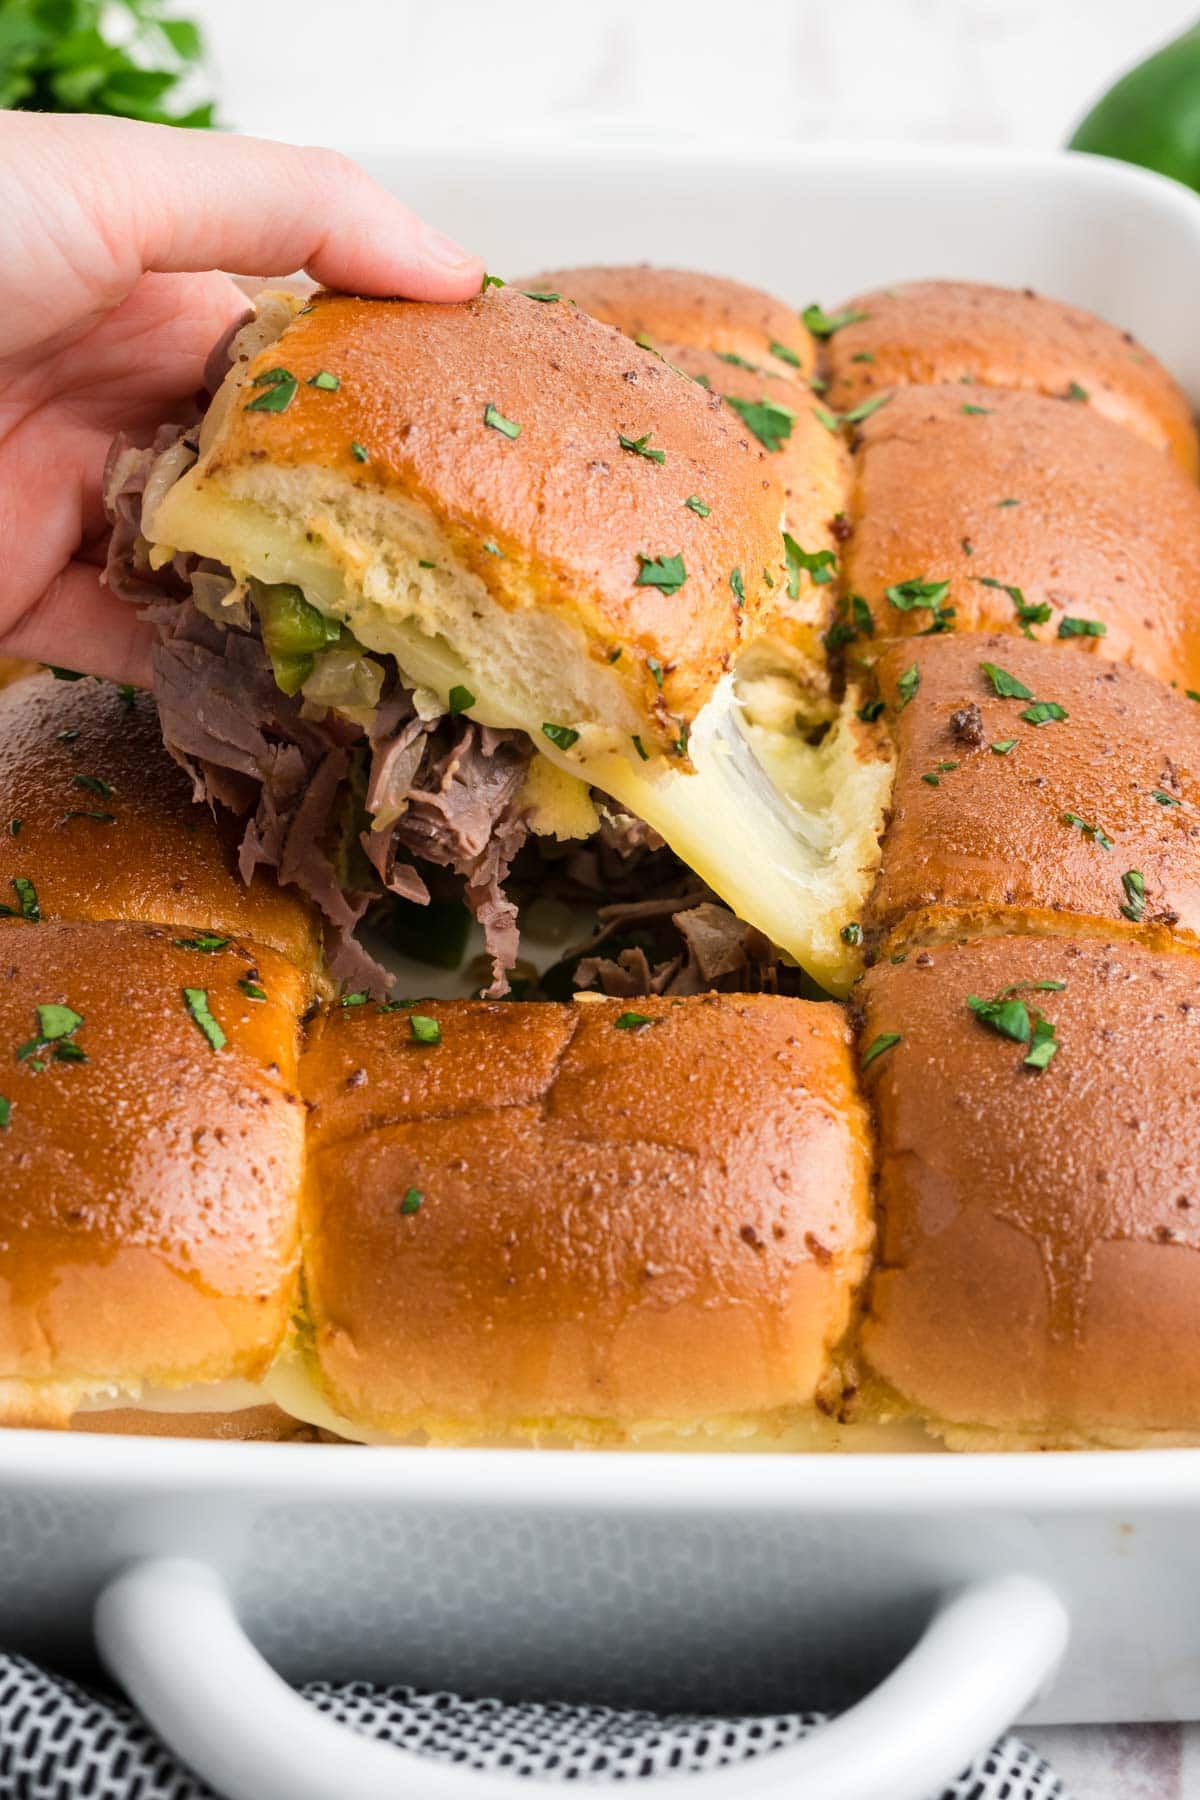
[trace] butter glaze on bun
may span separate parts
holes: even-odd
[[[783,999],[714,997],[566,1005],[422,1002],[417,1014],[437,1019],[440,1043],[415,1041],[412,1010],[331,1009],[316,1029],[302,1075],[313,1126],[304,1225],[307,1288],[316,1376],[336,1414],[375,1431],[453,1441],[627,1442],[650,1430],[660,1436],[764,1437],[813,1416],[870,1242],[868,1125],[855,1089],[843,1016],[830,1006]]]
[[[1200,1434],[1200,1201],[1196,1180],[1200,1110],[1200,955],[1185,950],[1159,955],[1137,944],[1016,937],[941,945],[869,971],[860,989],[861,1048],[893,1032],[901,1040],[869,1062],[864,1079],[878,1131],[880,1244],[861,1336],[862,1353],[899,1408],[921,1413],[956,1446],[1050,1448],[1163,1441]],[[1042,1073],[1024,1065],[1028,1047],[984,1025],[968,1004],[968,995],[992,1000],[1014,984],[1064,983],[1059,991],[1022,987],[1019,1000],[1052,1020],[1060,1049]]]
[[[199,463],[171,487],[144,528],[153,540],[214,557],[240,575],[297,583],[312,603],[347,623],[367,648],[394,653],[407,678],[445,697],[461,681],[475,697],[471,715],[488,724],[521,727],[544,748],[544,723],[578,732],[578,757],[597,747],[633,756],[632,734],[668,755],[771,600],[782,574],[782,489],[771,460],[718,400],[653,355],[564,302],[538,303],[506,287],[456,306],[318,296],[245,369],[208,416]],[[286,410],[259,410],[245,396],[279,367],[298,384]],[[682,557],[683,580],[665,584],[645,565]],[[685,504],[692,495],[713,496],[707,517]],[[337,387],[311,385],[323,372]]]
[[[1097,932],[1141,937],[1163,949],[1174,936],[1200,940],[1200,705],[1145,675],[1083,652],[1075,643],[1043,643],[999,635],[953,633],[884,646],[873,671],[895,753],[895,770],[878,878],[862,914],[868,942],[893,952],[905,943],[967,932]],[[1037,725],[1023,717],[1036,702],[1051,702],[1068,716]],[[985,664],[1013,679],[1027,697],[1001,697]]]
[[[306,996],[305,977],[273,952],[232,943],[215,952],[177,946],[171,929],[136,924],[48,923],[0,925],[0,1042],[9,1045],[0,1150],[0,1414],[7,1423],[65,1423],[81,1401],[110,1394],[258,1377],[273,1359],[290,1317],[297,1264],[297,1206],[303,1154],[303,1112],[297,1089],[297,1017]],[[184,989],[194,989],[225,1040],[218,1050],[187,1002]],[[242,981],[267,996],[253,999]]]
[[[951,281],[919,281],[858,296],[840,310],[867,315],[838,329],[827,343],[830,406],[843,411],[898,385],[962,384],[964,400],[988,404],[986,393],[972,396],[971,387],[1018,389],[1088,405],[1169,454],[1194,479],[1200,464],[1196,428],[1187,398],[1162,365],[1127,333],[1082,309],[1023,290]]]
[[[687,345],[747,361],[782,375],[812,374],[816,358],[815,343],[794,309],[765,292],[731,278],[643,264],[570,268],[547,271],[516,284],[524,289],[558,292],[595,318],[633,338],[644,337],[669,357],[667,346]]]
[[[868,601],[880,636],[924,632],[932,622],[929,609],[901,610],[887,599],[887,589],[912,581],[949,582],[955,631],[1021,631],[1021,619],[1008,587],[1017,587],[1026,606],[1050,606],[1049,632],[1057,631],[1064,617],[1099,621],[1107,631],[1094,645],[1098,653],[1186,687],[1200,688],[1200,609],[1196,604],[1196,572],[1200,567],[1200,491],[1170,459],[1091,409],[1030,394],[991,391],[971,401],[968,388],[946,386],[900,389],[858,429],[853,532],[843,550],[844,589]],[[979,401],[984,412],[963,411]]]
[[[241,830],[233,816],[192,802],[189,779],[166,753],[153,699],[106,682],[57,680],[45,673],[0,691],[0,901],[20,910],[14,881],[31,882],[42,919],[143,921],[255,939],[313,970],[320,956],[310,909],[292,892],[285,893],[261,873],[247,886],[238,874],[236,844]]]

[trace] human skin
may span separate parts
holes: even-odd
[[[0,113],[0,655],[50,662],[120,681],[147,683],[152,633],[132,607],[111,596],[100,580],[106,534],[100,482],[109,443],[119,429],[149,432],[202,387],[205,359],[220,335],[247,310],[245,294],[231,276],[279,277],[303,269],[314,281],[357,293],[454,302],[480,290],[481,261],[428,226],[348,160],[332,151],[98,117]]]

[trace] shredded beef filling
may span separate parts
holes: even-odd
[[[459,715],[422,719],[390,658],[384,693],[366,733],[328,711],[322,715],[280,690],[253,615],[220,565],[182,554],[155,571],[139,526],[146,496],[177,478],[194,458],[195,446],[179,428],[163,428],[147,450],[119,440],[109,457],[104,496],[113,528],[106,577],[115,594],[147,608],[160,636],[154,655],[154,687],[167,749],[190,774],[196,796],[246,815],[239,867],[247,882],[261,863],[300,888],[318,905],[330,925],[330,968],[335,978],[385,992],[389,978],[356,939],[364,915],[384,890],[422,904],[430,898],[419,864],[435,864],[460,878],[464,900],[480,924],[493,965],[492,997],[505,994],[518,943],[516,908],[503,890],[509,867],[528,834],[518,801],[532,747],[522,732],[491,730]]]
[[[226,806],[245,818],[238,865],[247,883],[261,864],[309,895],[326,918],[330,972],[338,981],[384,993],[390,977],[359,943],[359,927],[384,893],[427,905],[434,871],[448,871],[483,931],[494,974],[488,997],[505,995],[518,952],[517,910],[505,882],[522,898],[546,892],[599,909],[597,935],[562,960],[542,983],[546,993],[593,987],[612,996],[689,995],[708,990],[796,993],[803,981],[760,932],[742,922],[684,867],[647,825],[600,802],[600,828],[588,841],[566,845],[530,836],[518,800],[533,749],[524,733],[489,729],[461,716],[422,717],[390,657],[383,691],[366,730],[280,690],[252,608],[223,565],[181,553],[156,570],[141,532],[142,512],[194,461],[197,444],[186,428],[169,426],[144,450],[121,438],[113,445],[105,475],[105,503],[113,526],[105,578],[115,595],[141,606],[158,629],[153,681],[166,747],[191,777],[196,799]]]

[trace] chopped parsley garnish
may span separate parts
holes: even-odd
[[[448,711],[451,716],[456,716],[466,711],[476,703],[476,697],[468,688],[462,685],[455,685],[450,690],[448,696]]]
[[[1016,746],[1019,740],[1015,738],[994,741],[989,746],[992,752],[998,755],[1006,755]]]
[[[411,1038],[416,1042],[427,1045],[438,1045],[441,1040],[441,1028],[438,1021],[425,1015],[411,1014],[409,1019]]]
[[[1114,848],[1113,841],[1098,823],[1090,824],[1074,812],[1066,811],[1060,815],[1060,822],[1070,827],[1079,829],[1085,837],[1107,852]]]
[[[1179,806],[1182,804],[1180,800],[1162,790],[1153,790],[1152,797],[1157,803],[1163,806]]]
[[[765,398],[758,401],[749,401],[726,395],[726,402],[737,413],[753,436],[770,452],[778,452],[790,438],[797,415],[789,408]]]
[[[175,947],[207,953],[214,953],[223,949],[231,941],[228,937],[210,933],[198,933],[191,938],[177,938],[172,940]]]
[[[12,1111],[12,1102],[6,1097],[0,1095],[0,1129],[6,1129],[10,1123]]]
[[[901,711],[910,702],[919,689],[921,677],[919,667],[914,663],[907,668],[900,676],[897,683],[897,690],[900,696],[900,707]]]
[[[261,1002],[267,1000],[267,995],[264,989],[257,983],[247,978],[240,978],[237,984],[240,991],[250,1000]]]
[[[14,908],[0,903],[0,916],[19,917],[32,921],[39,921],[41,917],[36,889],[33,882],[28,877],[19,876],[11,878],[11,884],[17,896],[18,906]]]
[[[244,410],[277,413],[282,413],[289,407],[298,389],[297,379],[284,371],[272,371],[271,374],[280,377],[264,388],[246,406]],[[266,381],[267,377],[260,377],[256,385],[260,385]]]
[[[987,661],[980,664],[981,669],[991,682],[995,694],[1002,698],[1012,698],[1033,701],[1033,694],[1021,681],[999,666]]]
[[[415,1187],[409,1186],[400,1204],[400,1212],[404,1215],[412,1215],[420,1210],[423,1200],[423,1193]]]
[[[351,441],[349,446],[350,452],[353,458],[360,463],[365,463],[369,460],[368,453],[364,446],[359,441]]]
[[[833,315],[827,314],[818,303],[812,303],[805,308],[801,314],[802,322],[815,337],[826,339],[831,337],[839,330],[849,325],[866,320],[869,316],[866,312],[849,309]]]
[[[186,987],[182,991],[185,1007],[215,1053],[220,1051],[227,1043],[226,1034],[209,1009],[207,989]]]
[[[882,699],[876,698],[865,703],[858,711],[856,716],[863,722],[869,724],[877,720],[885,709],[885,703]]]
[[[1020,500],[1016,498],[1004,498],[995,503],[998,509],[1003,509],[1015,507],[1021,504]]]
[[[971,577],[980,585],[1007,593],[1014,606],[1018,622],[1026,636],[1032,635],[1029,628],[1033,625],[1047,623],[1053,611],[1048,603],[1028,603],[1021,588],[990,577]]]
[[[743,578],[740,568],[735,567],[732,571],[730,577],[730,587],[734,595],[736,603],[739,608],[743,607],[745,602],[745,594]]]
[[[1029,1044],[1029,1051],[1023,1060],[1025,1065],[1042,1072],[1057,1052],[1056,1026],[1036,1010],[1032,1017],[1025,1003],[1016,997],[1022,991],[1062,991],[1066,984],[1060,981],[1047,980],[1014,984],[989,1001],[970,994],[966,1003],[981,1023],[998,1034],[1020,1044]]]
[[[1105,621],[1065,616],[1060,619],[1057,630],[1058,639],[1068,639],[1074,637],[1102,637],[1106,635],[1107,627]]]
[[[488,403],[484,410],[483,421],[486,426],[495,429],[511,440],[519,435],[521,428],[520,424],[507,418],[501,414],[494,404]]]
[[[343,1008],[356,1008],[367,1004],[370,997],[367,991],[355,991],[338,998],[337,1005]]]
[[[77,773],[73,779],[73,785],[97,795],[102,798],[111,798],[116,791],[113,786],[103,779],[89,774]]]
[[[664,450],[650,447],[650,439],[653,434],[648,432],[636,440],[618,432],[618,441],[622,448],[661,465],[665,463],[666,455]]]
[[[994,409],[968,403],[964,403],[961,408],[963,414],[972,416],[985,415],[989,415]]]
[[[811,552],[804,549],[786,530],[783,537],[787,570],[787,590],[791,598],[798,598],[800,572],[807,572],[814,585],[821,586],[831,582],[837,566],[835,553],[827,548]]]
[[[639,570],[634,585],[655,588],[665,594],[671,594],[677,591],[687,579],[687,574],[681,554],[665,555],[656,558],[638,553]]]
[[[1089,391],[1076,381],[1072,381],[1067,390],[1067,396],[1071,401],[1084,402],[1089,399]]]
[[[308,379],[308,385],[324,391],[336,391],[340,386],[340,378],[323,368]]]
[[[56,735],[56,740],[60,742],[69,743],[74,742],[80,735],[80,728],[72,728],[59,731]]]
[[[1069,716],[1067,710],[1058,703],[1049,701],[1037,702],[1023,710],[1018,717],[1036,727],[1044,725],[1050,722],[1067,720]]]
[[[674,741],[672,747],[677,755],[683,757],[687,755],[690,733],[690,726],[686,721],[681,724],[679,735]]]
[[[257,388],[277,386],[295,379],[289,370],[277,366],[256,376],[250,385]]]
[[[83,1025],[85,1019],[71,1007],[58,1003],[49,1003],[36,1006],[38,1026],[37,1036],[19,1046],[15,1053],[17,1060],[22,1062],[39,1057],[53,1044],[55,1060],[66,1062],[87,1062],[86,1053],[77,1045],[69,1041],[77,1029]],[[40,1073],[45,1067],[45,1061],[31,1061],[31,1070]]]
[[[564,751],[568,750],[578,741],[580,734],[578,730],[570,727],[552,723],[543,723],[541,727],[543,735],[560,749]]]
[[[802,364],[801,358],[790,348],[773,339],[768,346],[770,354],[794,368],[800,368]]]
[[[649,756],[639,735],[633,735],[632,742],[640,759],[644,761],[649,760]]]
[[[485,273],[483,279],[480,292],[485,293],[489,287],[502,288],[506,286],[504,279],[489,273]]]
[[[876,360],[873,352],[867,351],[861,351],[854,354],[851,358],[851,362],[865,364],[872,363]]]
[[[734,352],[726,352],[718,351],[714,353],[718,359],[730,365],[738,367],[754,373],[760,374],[764,372],[760,365],[754,363]]]
[[[700,517],[707,518],[711,512],[711,507],[696,495],[691,495],[685,500],[684,505]]]
[[[863,401],[845,413],[837,414],[822,406],[813,407],[813,412],[823,426],[831,432],[835,432],[842,426],[860,424],[890,401],[892,393],[888,391]]]
[[[660,691],[663,687],[664,671],[661,662],[649,656],[646,660],[646,666],[652,677],[656,686]]]
[[[859,946],[862,941],[862,928],[860,923],[853,921],[841,928],[840,935],[842,941],[851,946]]]
[[[621,658],[623,651],[621,646],[615,646],[608,652],[607,661],[610,665],[616,664]]]
[[[64,816],[65,821],[81,818],[104,824],[116,823],[116,815],[110,812],[89,810],[71,809]]]
[[[482,547],[486,553],[496,557],[504,557],[504,552],[492,541],[489,540],[484,542]]]
[[[81,672],[71,670],[61,666],[47,665],[53,678],[60,681],[73,682],[86,678]]]
[[[943,604],[950,587],[949,581],[925,581],[914,578],[887,588],[884,595],[890,605],[903,612],[930,609],[932,614],[931,624],[920,635],[933,635],[953,630],[952,620],[955,615],[955,608]]]
[[[1133,922],[1140,922],[1144,916],[1145,906],[1145,885],[1143,873],[1136,870],[1127,870],[1121,878],[1125,899],[1120,908],[1122,915]]]
[[[827,650],[834,651],[862,636],[873,637],[875,629],[874,619],[864,598],[858,594],[838,598],[836,606],[837,617],[825,634],[822,640]]]
[[[649,1016],[633,1011],[626,1011],[619,1015],[614,1022],[614,1027],[619,1030],[638,1030],[652,1024],[653,1020]]]
[[[865,1070],[876,1059],[902,1041],[902,1034],[891,1032],[878,1034],[860,1059],[860,1067]]]
[[[9,828],[10,835],[14,837],[18,836],[21,830],[23,823],[22,819],[18,818],[10,819]]]

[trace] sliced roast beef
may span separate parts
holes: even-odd
[[[252,613],[221,566],[181,555],[155,570],[140,528],[142,507],[194,461],[195,444],[181,428],[164,427],[146,450],[121,440],[113,447],[105,474],[105,500],[113,527],[106,577],[115,594],[142,606],[159,631],[152,673],[166,747],[191,776],[196,797],[229,807],[247,818],[238,860],[244,880],[262,863],[310,895],[328,920],[333,974],[377,991],[387,987],[386,973],[362,949],[356,934],[365,914],[385,890],[424,904],[430,896],[417,862],[440,865],[462,879],[464,901],[479,920],[493,964],[492,996],[502,995],[517,954],[516,908],[502,890],[509,867],[527,835],[518,797],[533,749],[523,733],[489,730],[464,717],[421,718],[389,657],[385,688],[367,732],[280,690]]]

